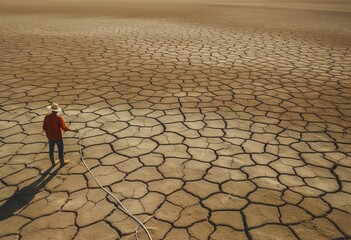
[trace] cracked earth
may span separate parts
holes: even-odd
[[[333,1],[307,5],[288,2],[277,8],[273,0],[257,6],[250,0],[246,6],[236,1],[222,1],[220,5],[204,1],[177,2],[169,5],[152,1],[148,4],[104,1],[97,5],[90,1],[80,7],[79,0],[50,4],[38,1],[33,6],[0,0],[0,239],[89,239],[147,239],[145,234],[134,221],[117,208],[117,204],[99,188],[80,161],[78,134],[64,133],[65,157],[72,161],[67,165],[51,167],[46,138],[42,131],[42,122],[49,104],[56,101],[63,109],[62,116],[70,127],[80,129],[85,159],[103,185],[116,195],[131,212],[144,221],[154,239],[184,240],[207,239],[351,239],[351,59],[350,4],[334,5]]]

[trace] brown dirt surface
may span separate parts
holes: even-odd
[[[132,213],[145,223],[154,239],[184,240],[225,239],[350,239],[351,204],[351,2],[347,0],[222,0],[218,1],[202,0],[100,0],[20,0],[0,0],[0,240],[19,239],[85,239],[138,239],[147,239],[145,234],[94,181],[80,160],[77,134],[70,132],[64,133],[65,157],[71,161],[65,166],[52,166],[48,156],[48,144],[41,127],[49,104],[56,101],[63,109],[62,115],[69,127],[80,129],[85,159],[103,185],[115,194]]]

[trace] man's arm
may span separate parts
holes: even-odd
[[[63,131],[65,131],[78,132],[78,130],[70,129],[65,123],[62,117],[60,117],[60,124]]]
[[[43,122],[43,129],[45,132],[46,134],[47,132],[47,123],[46,118],[47,120],[46,115]]]

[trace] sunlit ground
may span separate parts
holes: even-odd
[[[145,233],[99,188],[80,161],[78,134],[64,133],[66,158],[72,160],[67,166],[50,168],[47,140],[42,131],[42,122],[49,104],[56,101],[63,109],[62,116],[71,127],[80,129],[85,159],[103,185],[116,195],[130,211],[145,223],[154,239],[217,239],[351,239],[351,130],[351,54],[351,3],[347,1],[318,0],[312,1],[273,0],[249,1],[135,1],[82,1],[10,1],[0,0],[0,239],[138,239],[147,239]]]

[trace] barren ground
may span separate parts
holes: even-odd
[[[237,0],[210,1],[202,0],[136,1],[88,0],[36,1],[0,0],[0,240],[83,239],[136,239],[137,225],[117,208],[112,198],[99,189],[80,161],[77,134],[66,133],[64,137],[66,157],[72,161],[64,167],[50,167],[47,140],[41,129],[43,119],[51,102],[58,102],[63,108],[62,116],[73,129],[79,127],[86,161],[103,184],[121,200],[125,206],[149,227],[154,239],[184,240],[277,239],[351,239],[351,3],[347,0],[282,0],[241,1]],[[145,233],[138,229],[139,239],[146,239]]]

